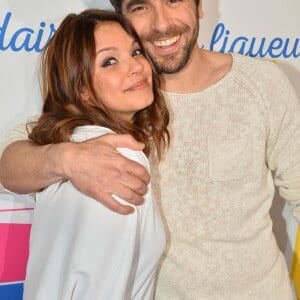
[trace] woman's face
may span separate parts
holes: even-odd
[[[96,55],[93,78],[93,84],[97,95],[107,109],[113,114],[126,121],[131,121],[136,112],[148,106],[153,102],[152,77],[152,70],[150,65],[147,60],[143,55],[137,42],[125,32],[121,25],[115,22],[105,22],[97,27],[95,31]]]

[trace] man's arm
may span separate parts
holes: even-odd
[[[122,156],[116,149],[116,147],[126,147],[135,150],[141,150],[144,146],[137,142],[129,135],[123,135],[107,134],[107,135],[80,143],[64,143],[39,146],[25,140],[15,142],[9,145],[4,151],[0,160],[0,181],[4,187],[14,192],[21,193],[29,193],[37,191],[51,184],[64,178],[71,180],[75,187],[83,193],[96,199],[112,210],[122,214],[126,214],[133,211],[133,207],[121,205],[110,195],[115,194],[133,204],[141,204],[149,181],[149,175],[143,166]]]
[[[295,91],[288,79],[277,67],[276,65],[272,65],[274,69],[268,74],[272,74],[272,80],[267,78],[271,85],[267,110],[269,133],[266,152],[267,158],[267,162],[271,170],[274,171],[274,183],[279,189],[279,194],[293,206],[293,215],[300,224],[300,103]]]

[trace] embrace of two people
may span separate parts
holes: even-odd
[[[292,205],[295,218],[300,219],[300,103],[290,82],[274,63],[240,55],[212,52],[200,48],[197,41],[202,13],[202,0],[110,0],[117,13],[93,9],[66,16],[41,55],[43,86],[43,112],[36,121],[15,130],[15,141],[6,146],[0,161],[0,181],[4,188],[17,193],[35,193],[36,203],[31,234],[30,249],[24,292],[24,300],[114,299],[202,300],[296,300],[285,260],[276,243],[270,213],[275,187],[279,188],[280,194]]]

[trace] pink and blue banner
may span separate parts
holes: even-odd
[[[10,196],[4,195],[6,199],[1,199],[0,204],[0,300],[22,300],[23,288],[23,283],[25,278],[27,261],[29,250],[29,239],[31,226],[30,222],[32,215],[33,207],[32,202],[28,201],[27,206],[23,205],[27,202],[18,198],[19,201],[13,201]]]

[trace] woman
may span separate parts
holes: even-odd
[[[128,22],[120,15],[110,12],[98,10],[86,10],[79,14],[71,14],[66,17],[42,53],[41,62],[44,104],[43,113],[30,134],[30,139],[37,144],[48,144],[69,141],[79,142],[112,132],[119,133],[128,133],[145,144],[144,153],[127,149],[118,149],[122,154],[150,168],[146,157],[153,150],[160,158],[169,141],[169,134],[167,128],[169,117],[165,102],[159,91],[159,83],[152,70],[138,36]],[[124,216],[111,211],[93,199],[81,193],[66,179],[58,184],[54,184],[37,194],[37,200],[32,227],[30,245],[30,252],[24,289],[24,300],[65,300],[70,299],[89,300],[152,299],[157,263],[163,251],[165,240],[163,225],[153,199],[150,185],[143,205],[136,207],[133,214]]]

